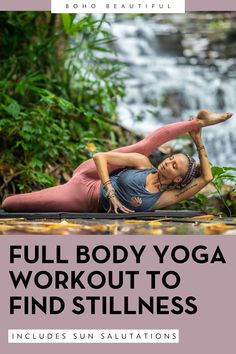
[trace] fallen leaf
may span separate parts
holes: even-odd
[[[192,219],[205,220],[212,220],[216,217],[214,215],[208,214],[210,215],[206,215],[196,216],[192,217]]]
[[[6,231],[14,229],[14,226],[7,225],[1,224],[0,225],[0,233],[2,231]]]
[[[158,220],[154,220],[149,222],[148,221],[148,225],[154,227],[159,227],[163,224]]]
[[[144,234],[142,235],[162,235],[163,233],[164,232],[160,229],[150,229],[140,228],[136,230],[135,233],[140,235]]]
[[[234,227],[221,222],[217,222],[219,223],[203,224],[204,232],[206,235],[221,234],[225,232],[227,230],[236,228],[236,226]]]

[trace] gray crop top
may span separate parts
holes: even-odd
[[[115,190],[116,196],[121,203],[126,207],[132,210],[139,212],[146,211],[150,211],[153,206],[160,197],[163,192],[159,192],[153,193],[147,191],[145,187],[146,185],[146,178],[148,174],[155,171],[156,169],[152,167],[147,169],[133,169],[127,168],[117,173],[113,174],[110,178],[112,185]],[[100,195],[103,207],[106,212],[109,208],[109,199],[105,196],[106,192],[101,183],[100,191]]]

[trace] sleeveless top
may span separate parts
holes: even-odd
[[[137,212],[150,211],[155,203],[159,199],[163,192],[155,192],[157,193],[148,192],[145,187],[146,185],[146,179],[147,175],[157,170],[153,167],[146,169],[134,169],[126,168],[117,173],[113,174],[110,178],[112,185],[115,190],[115,194],[119,201],[126,207]],[[100,192],[100,196],[103,208],[107,212],[109,208],[109,200],[105,195],[106,191],[101,183]]]

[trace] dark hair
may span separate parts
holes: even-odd
[[[151,162],[154,167],[158,168],[158,167],[160,164],[161,163],[166,159],[172,156],[174,154],[172,153],[164,153],[158,149],[154,151],[149,157],[150,162]]]

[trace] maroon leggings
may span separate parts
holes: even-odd
[[[16,195],[7,197],[3,202],[3,207],[6,211],[23,212],[51,212],[55,211],[76,212],[92,212],[99,211],[99,202],[100,180],[93,159],[90,159],[78,166],[74,172],[72,177],[67,183],[53,187],[34,192]],[[176,137],[182,134],[199,128],[198,123],[194,120],[169,124],[157,129],[142,140],[136,144],[112,150],[116,152],[133,153],[133,152],[142,154],[149,157],[159,146]],[[116,166],[107,166],[110,174],[119,168]]]

